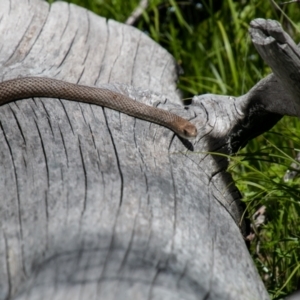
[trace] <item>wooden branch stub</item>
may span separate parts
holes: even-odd
[[[286,32],[284,32],[279,22],[272,20],[256,19],[251,22],[249,31],[254,45],[261,56],[264,60],[271,68],[275,75],[280,81],[285,92],[290,99],[287,103],[282,103],[287,107],[282,110],[282,105],[278,105],[276,113],[292,115],[300,117],[300,51],[296,44]],[[283,99],[280,99],[281,95],[281,93],[272,101],[277,104]]]

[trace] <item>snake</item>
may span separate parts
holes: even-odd
[[[42,77],[23,77],[4,81],[0,83],[0,105],[19,100],[36,97],[56,98],[87,103],[109,108],[131,116],[167,127],[180,137],[186,139],[191,139],[197,137],[197,129],[191,122],[177,115],[166,110],[144,104],[120,93],[104,88],[100,88],[89,86],[71,83],[65,81],[52,78]]]

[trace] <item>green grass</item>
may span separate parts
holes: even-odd
[[[238,96],[248,91],[253,85],[270,72],[252,45],[248,36],[248,27],[251,20],[259,17],[279,20],[295,40],[299,42],[299,22],[300,4],[296,3],[284,6],[284,12],[290,21],[274,5],[273,1],[249,0],[224,0],[221,8],[217,13],[212,13],[212,4],[218,2],[211,0],[202,1],[207,9],[207,18],[199,22],[198,17],[202,12],[195,7],[188,9],[188,1],[162,0],[150,0],[150,5],[135,25],[168,50],[185,71],[180,79],[179,88],[185,93],[185,97],[204,93],[227,94]],[[281,299],[296,289],[300,275],[300,230],[299,179],[289,183],[283,182],[283,176],[300,146],[300,121],[286,117],[270,131],[250,142],[248,146],[233,157],[230,169],[238,186],[242,193],[250,216],[263,204],[267,207],[268,222],[262,227],[256,239],[252,243],[250,251],[272,299]],[[90,9],[102,16],[124,22],[139,2],[138,0],[123,1],[119,0],[73,0],[69,1]]]
[[[267,207],[267,216],[268,222],[262,227],[257,238],[251,245],[251,252],[254,260],[268,290],[273,299],[282,299],[296,289],[299,283],[300,271],[300,208],[299,200],[300,196],[299,187],[300,180],[298,179],[287,183],[283,181],[283,177],[289,165],[294,161],[295,149],[299,149],[300,140],[299,131],[299,120],[288,118],[284,118],[269,132],[259,137],[252,142],[236,156],[232,158],[233,162],[231,166],[231,170],[237,185],[243,194],[244,200],[248,208],[249,215],[251,215],[260,207],[264,205]]]

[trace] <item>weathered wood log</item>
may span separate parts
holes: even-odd
[[[232,153],[245,144],[249,139],[274,125],[281,117],[278,111],[268,111],[262,103],[270,90],[276,90],[279,100],[285,92],[280,82],[269,81],[252,89],[248,94],[236,99],[228,96],[206,95],[195,97],[191,106],[185,108],[180,105],[180,95],[176,88],[176,67],[172,56],[143,34],[134,28],[101,18],[81,8],[60,2],[50,5],[40,0],[0,0],[0,68],[1,80],[25,76],[44,76],[116,90],[146,103],[170,110],[192,121],[199,130],[199,137],[191,142],[180,139],[166,128],[100,107],[58,99],[32,98],[4,105],[0,109],[0,299],[246,299],[268,299],[267,293],[250,257],[241,232],[246,228],[241,218],[243,211],[239,193],[226,169],[227,157],[211,155],[207,152]]]

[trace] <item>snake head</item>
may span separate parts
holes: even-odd
[[[193,124],[188,121],[186,121],[184,125],[179,129],[177,133],[178,133],[179,136],[185,139],[194,139],[197,135],[197,128]]]

